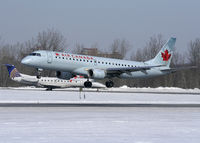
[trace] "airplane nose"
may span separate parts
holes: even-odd
[[[21,63],[25,65],[31,64],[30,63],[31,59],[26,57],[22,59]]]

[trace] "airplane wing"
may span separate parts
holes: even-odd
[[[110,68],[106,69],[106,71],[108,74],[115,73],[122,74],[120,73],[130,72],[143,71],[150,70],[152,68],[156,67],[160,67],[163,65],[158,65],[154,66],[147,66],[133,67],[118,68]]]

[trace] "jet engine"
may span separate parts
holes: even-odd
[[[56,71],[56,77],[61,79],[65,79],[68,80],[73,77],[73,74],[69,72],[66,72]]]
[[[88,71],[89,75],[89,77],[93,78],[94,79],[102,79],[106,77],[106,74],[104,70],[96,69],[92,69]]]

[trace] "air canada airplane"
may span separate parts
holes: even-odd
[[[123,78],[141,78],[158,76],[168,74],[177,70],[170,68],[170,63],[173,55],[176,38],[170,38],[154,58],[148,61],[142,62],[123,60],[116,59],[91,56],[72,54],[61,52],[50,51],[42,50],[36,51],[23,58],[21,62],[22,64],[33,67],[39,69],[43,69],[54,70],[58,72],[58,77],[65,78],[72,76],[73,74],[77,75],[81,75],[87,77],[88,79],[84,84],[85,87],[92,87],[92,83],[89,79],[103,79],[108,78],[109,80],[105,83],[107,87],[111,87],[115,84],[110,79],[114,77]]]
[[[88,79],[86,79],[81,76],[77,76],[68,80],[60,79],[56,77],[42,77],[39,79],[34,76],[32,76],[24,74],[19,73],[17,69],[16,69],[14,65],[6,64],[5,65],[7,68],[9,75],[12,80],[20,83],[29,85],[39,87],[43,87],[48,89],[46,90],[51,90],[55,88],[62,88],[79,87],[84,87],[84,82]],[[92,86],[92,88],[105,88],[105,85],[102,84],[97,82],[93,82],[95,83]]]

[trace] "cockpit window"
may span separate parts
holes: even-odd
[[[29,54],[29,56],[41,56],[41,54],[39,53],[33,53]]]

